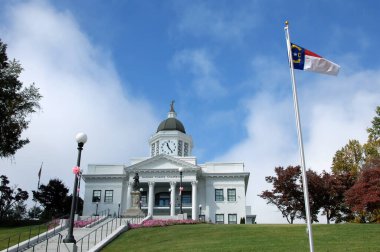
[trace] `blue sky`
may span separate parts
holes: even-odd
[[[299,161],[293,105],[284,32],[284,21],[289,20],[292,41],[341,65],[341,73],[336,77],[296,71],[307,166],[318,171],[329,170],[334,153],[351,139],[366,140],[366,132],[380,99],[380,61],[376,54],[380,39],[377,25],[380,21],[378,1],[159,1],[0,1],[0,37],[8,46],[8,56],[19,60],[25,70],[21,77],[25,84],[35,82],[43,94],[42,111],[32,116],[30,128],[24,133],[32,142],[16,154],[14,158],[0,161],[2,172],[10,177],[11,182],[29,190],[34,189],[40,164],[44,162],[42,178],[45,184],[51,177],[59,177],[70,187],[72,183],[71,168],[75,162],[76,152],[74,138],[76,132],[85,131],[89,138],[83,157],[83,167],[89,163],[129,163],[129,158],[149,155],[148,138],[154,133],[160,121],[166,118],[170,102],[174,98],[176,112],[195,142],[193,153],[200,163],[212,161],[243,161],[247,171],[251,172],[247,202],[260,223],[284,222],[280,213],[255,195],[268,188],[264,177],[272,175],[275,166],[297,165]]]

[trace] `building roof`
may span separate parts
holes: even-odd
[[[162,131],[169,131],[176,130],[186,134],[185,128],[184,127],[181,121],[179,121],[176,117],[176,113],[174,109],[174,102],[173,100],[170,106],[170,110],[168,114],[168,118],[162,121],[159,125],[157,129],[157,132]]]
[[[182,123],[182,122],[175,118],[168,118],[166,119],[160,123],[157,129],[157,132],[161,131],[176,130],[181,132],[185,134],[186,134],[185,128],[184,127]]]

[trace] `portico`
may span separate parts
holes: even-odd
[[[171,216],[173,217],[180,213],[179,182],[172,181],[168,182],[149,182],[145,183],[140,181],[141,189],[141,210],[148,215]],[[197,192],[196,181],[189,183],[187,182],[183,183],[184,190],[183,191],[182,206],[184,214],[185,213],[189,216],[198,216],[196,204],[197,198]]]
[[[139,175],[141,198],[141,209],[148,215],[174,216],[180,213],[180,176],[179,169],[182,168],[182,202],[183,212],[197,220],[198,213],[197,202],[198,183],[197,178],[200,176],[201,168],[193,164],[195,160],[189,163],[193,158],[188,157],[184,160],[165,155],[159,155],[152,158],[143,160],[133,159],[134,164],[125,168],[125,173],[129,175],[128,185],[126,194],[129,195],[133,181],[133,175],[137,173]],[[121,208],[125,210],[130,207],[129,198]],[[160,169],[156,169],[159,163]]]

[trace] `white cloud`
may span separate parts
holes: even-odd
[[[229,41],[240,42],[253,28],[259,24],[259,15],[253,14],[258,12],[253,10],[258,6],[252,6],[249,4],[245,4],[243,8],[237,7],[237,9],[223,8],[222,10],[223,3],[218,2],[218,4],[214,5],[203,2],[195,2],[189,3],[187,2],[185,7],[180,5],[177,9],[179,16],[179,21],[177,25],[178,31],[185,34],[190,34],[196,37],[205,37],[214,38],[219,41]]]
[[[291,102],[287,99],[279,100],[271,93],[263,92],[258,94],[246,103],[249,114],[245,124],[248,135],[246,139],[235,146],[224,155],[215,159],[219,161],[223,160],[229,162],[240,161],[245,163],[245,169],[251,173],[249,183],[247,195],[247,204],[252,206],[252,213],[258,215],[257,222],[276,223],[284,221],[274,207],[267,207],[265,201],[256,196],[269,187],[265,181],[265,177],[273,174],[274,167],[278,166],[294,164],[296,162],[297,148],[296,143],[293,142],[294,131],[291,127],[293,124],[293,117]]]
[[[299,104],[301,112],[301,121],[304,140],[306,164],[308,168],[319,171],[329,170],[334,153],[347,143],[349,139],[357,139],[363,143],[367,140],[366,128],[370,126],[376,108],[379,104],[380,96],[380,70],[353,72],[348,73],[344,71],[336,78],[328,76],[310,74],[297,71]],[[252,206],[252,212],[257,215],[257,223],[277,223],[286,222],[276,208],[268,205],[256,195],[271,187],[265,181],[265,177],[274,174],[274,167],[281,166],[296,165],[300,163],[292,96],[291,91],[290,77],[284,78],[277,78],[289,72],[286,68],[277,68],[277,63],[266,72],[261,72],[260,58],[253,60],[254,71],[257,75],[251,80],[244,83],[261,83],[267,87],[250,98],[249,102],[246,103],[249,113],[245,126],[248,133],[248,138],[237,144],[221,157],[216,158],[216,160],[234,161],[245,161],[246,169],[251,172],[250,180],[247,195],[247,204]],[[288,89],[288,96],[273,90],[284,90],[284,84]],[[324,218],[320,218],[320,222],[324,222]]]
[[[172,61],[172,65],[176,68],[180,69],[184,69],[189,72],[194,76],[192,83],[193,88],[194,88],[197,95],[202,98],[206,99],[210,98],[210,93],[212,93],[214,98],[219,97],[226,95],[226,90],[220,82],[218,77],[219,75],[214,63],[213,62],[211,57],[206,50],[200,49],[194,50],[184,50],[179,52],[175,54]]]
[[[349,139],[356,139],[363,143],[367,140],[366,128],[371,126],[371,121],[375,113],[376,106],[379,106],[380,94],[380,70],[355,72],[335,78],[327,79],[324,78],[311,84],[312,86],[311,90],[306,90],[304,100],[306,104],[306,109],[311,113],[305,118],[307,121],[306,129],[308,134],[307,147],[310,154],[309,161],[310,166],[315,170],[321,171],[330,168],[333,156],[337,150],[347,144]]]
[[[67,186],[71,187],[73,179],[71,169],[76,163],[76,149],[75,134],[80,131],[88,133],[88,141],[84,147],[82,158],[82,168],[87,167],[87,163],[128,163],[131,156],[145,156],[149,151],[148,146],[144,139],[148,139],[158,121],[154,116],[148,102],[132,96],[122,88],[119,78],[107,53],[93,45],[81,30],[76,21],[68,11],[59,12],[45,2],[39,1],[29,3],[15,4],[2,12],[8,12],[6,22],[2,24],[0,37],[8,44],[8,56],[19,60],[25,70],[21,77],[25,85],[35,82],[43,97],[41,103],[43,111],[33,115],[29,129],[23,134],[32,142],[16,153],[14,161],[8,160],[1,160],[2,174],[7,175],[10,179],[11,184],[15,183],[24,189],[35,189],[37,182],[37,173],[42,160],[44,164],[42,174],[42,182],[46,183],[50,178],[57,177],[64,181]]]

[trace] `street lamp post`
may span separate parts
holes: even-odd
[[[199,208],[199,215],[203,214],[201,213],[202,209],[202,205],[200,203]]]
[[[121,225],[121,220],[120,207],[121,203],[119,201],[118,206],[118,215],[119,221],[119,225]]]
[[[79,197],[80,191],[81,181],[82,171],[79,171],[78,176],[79,177],[78,180],[78,184],[76,196],[77,197],[75,209],[75,214],[80,214],[78,213]]]
[[[96,211],[95,216],[98,216],[98,206],[99,202],[96,202]]]
[[[71,208],[70,215],[68,233],[66,237],[63,241],[65,243],[76,243],[76,241],[73,235],[74,221],[74,217],[77,199],[78,176],[78,175],[80,171],[81,151],[83,150],[83,147],[87,140],[87,135],[84,133],[78,133],[76,136],[76,140],[78,144],[78,150],[77,165],[78,166],[74,167],[73,171],[75,174],[74,184]]]
[[[182,203],[182,194],[183,190],[182,183],[182,177],[183,167],[181,167],[177,170],[179,170],[180,176],[180,214],[183,214]]]

